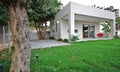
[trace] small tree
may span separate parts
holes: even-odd
[[[111,31],[111,25],[110,21],[106,21],[101,24],[103,26],[102,30],[104,31],[106,37],[109,37],[109,35]]]

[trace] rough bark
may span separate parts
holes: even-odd
[[[37,33],[39,40],[42,39],[40,37],[38,25],[36,21],[35,22],[35,26]]]
[[[41,23],[39,19],[35,25],[38,36],[39,40],[46,39],[46,28],[47,30],[46,26],[47,27],[45,22],[45,26],[44,27],[42,21]]]
[[[12,33],[14,45],[15,49],[14,47],[14,52],[12,57],[12,61],[11,65],[10,72],[30,72],[30,52],[31,48],[29,36],[28,22],[28,18],[27,14],[26,9],[25,7],[20,7],[20,5],[18,5],[15,7],[12,6],[14,5],[9,5],[8,10],[9,8],[10,18],[10,25]]]

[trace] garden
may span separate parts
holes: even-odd
[[[120,39],[114,39],[110,40],[105,40],[89,41],[85,41],[74,43],[70,43],[73,45],[67,46],[61,46],[49,48],[43,49],[33,49],[31,52],[31,57],[30,66],[31,72],[120,72]],[[13,51],[12,49],[12,52],[6,51],[1,52],[0,55],[0,72],[9,72],[9,70],[11,62],[11,58]]]

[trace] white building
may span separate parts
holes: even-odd
[[[55,29],[54,33],[51,34],[57,39],[61,38],[64,39],[70,39],[72,35],[80,36],[79,37],[80,39],[87,38],[96,38],[98,33],[100,33],[100,23],[106,21],[106,20],[110,20],[112,24],[111,26],[111,30],[110,37],[112,38],[115,34],[115,13],[113,12],[107,11],[105,10],[92,7],[79,4],[77,3],[72,2],[68,3],[60,12],[58,12],[55,18],[56,23],[54,27],[54,31]]]

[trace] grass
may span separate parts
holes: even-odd
[[[103,40],[97,41],[90,41],[84,42],[72,43],[72,45],[68,46],[52,47],[54,48],[38,49],[32,50],[31,57],[31,63],[30,68],[31,66],[31,72],[120,72],[120,44],[120,39],[115,39],[111,40],[107,40],[101,41]],[[3,59],[3,63],[6,62],[8,63],[8,66],[10,66],[10,63],[8,59],[5,59],[0,57],[0,62],[1,64],[1,59]],[[36,60],[35,56],[37,53],[40,57],[37,59]],[[10,67],[6,67],[8,68]]]
[[[11,62],[12,58],[11,55],[12,57],[13,49],[12,52],[10,52],[7,50],[0,53],[0,64],[3,64],[3,69],[0,69],[0,72],[9,72]]]

